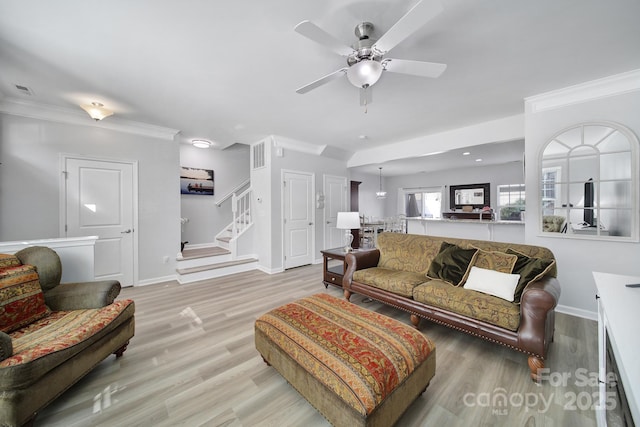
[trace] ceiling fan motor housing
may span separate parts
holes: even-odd
[[[371,47],[378,40],[371,38],[375,26],[369,22],[362,22],[356,26],[354,32],[359,40],[351,46],[355,51],[353,54],[348,56],[347,60],[347,64],[351,66],[365,59],[380,61],[383,57]]]

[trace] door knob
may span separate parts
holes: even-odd
[[[131,229],[127,229],[127,230],[121,232],[121,234],[127,234],[132,232],[132,231]]]

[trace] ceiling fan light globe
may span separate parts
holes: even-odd
[[[347,77],[350,83],[359,88],[366,88],[376,83],[382,74],[383,68],[380,62],[372,60],[363,60],[351,66],[347,71]]]

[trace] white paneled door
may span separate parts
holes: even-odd
[[[284,171],[283,176],[284,250],[284,268],[286,269],[311,264],[313,260],[313,240],[314,220],[312,174]]]
[[[123,286],[134,285],[135,222],[135,192],[136,184],[135,163],[106,161],[80,158],[64,157],[65,190],[65,228],[67,237],[98,236],[95,246],[95,280],[117,279]]]
[[[324,249],[340,247],[344,247],[344,231],[336,228],[337,212],[348,211],[347,206],[347,179],[344,177],[325,175],[323,185],[325,198],[324,205],[324,215],[325,219],[324,230]]]

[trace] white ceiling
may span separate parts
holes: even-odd
[[[364,20],[374,23],[380,36],[413,6],[417,0],[243,0],[132,1],[42,0],[16,1],[0,0],[0,93],[7,99],[26,98],[35,103],[78,109],[78,104],[98,100],[115,111],[114,117],[181,130],[180,139],[204,138],[214,141],[219,149],[235,143],[252,143],[268,135],[279,135],[309,144],[329,146],[333,154],[344,152],[345,159],[357,151],[522,113],[524,97],[640,68],[640,0],[442,0],[444,11],[392,50],[386,57],[446,63],[449,67],[438,80],[387,73],[373,87],[373,101],[366,114],[359,104],[359,92],[344,77],[301,96],[295,89],[346,65],[343,58],[293,31],[293,27],[307,18],[346,44],[355,42],[354,26]],[[28,98],[15,89],[15,83],[29,87],[34,93]]]

